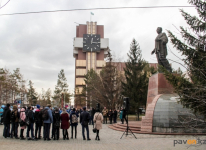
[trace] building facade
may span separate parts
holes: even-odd
[[[85,84],[84,79],[85,74],[91,69],[96,70],[94,71],[99,72],[106,63],[104,59],[106,56],[109,49],[109,40],[108,38],[104,38],[104,26],[102,25],[97,25],[97,22],[86,22],[86,24],[80,24],[76,26],[76,37],[74,38],[73,45],[73,56],[75,59],[75,92],[76,94],[81,93],[82,89]]]

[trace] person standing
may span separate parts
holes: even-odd
[[[123,109],[121,107],[120,114],[120,119],[122,123],[123,124],[124,124],[123,113]]]
[[[89,124],[90,126],[92,123],[93,118],[91,118],[91,110],[89,109],[86,111],[88,112],[90,117]]]
[[[114,109],[113,114],[114,123],[117,123],[117,113],[116,109]]]
[[[77,113],[75,108],[74,107],[70,115],[71,131],[71,139],[73,139],[73,127],[75,130],[75,140],[77,136],[77,131],[78,119],[79,115]]]
[[[40,139],[41,137],[40,138],[41,133],[42,119],[42,112],[40,110],[40,105],[37,104],[34,115],[35,125],[35,137],[36,139]]]
[[[103,119],[103,124],[105,124],[105,121],[107,125],[107,119],[108,111],[105,106],[104,109],[102,111],[103,116],[104,120]]]
[[[7,104],[4,110],[3,116],[4,120],[3,118],[4,125],[4,129],[3,136],[6,138],[10,136],[9,134],[10,128],[10,116],[11,112],[10,108],[10,104]]]
[[[59,109],[57,108],[55,108],[53,115],[53,131],[54,129],[53,133],[54,131],[53,135],[54,133],[53,138],[55,140],[59,140],[59,135],[60,121],[60,116]]]
[[[52,122],[53,124],[53,118],[51,109],[51,105],[49,103],[46,108],[45,106],[45,108],[42,112],[42,117],[44,125],[44,140],[50,141],[52,139],[49,138],[50,132],[50,127]]]
[[[79,113],[80,111],[80,114],[83,112],[81,108],[80,109]]]
[[[128,122],[128,121],[126,117],[127,110],[125,109],[123,109],[123,120],[125,120],[127,124]],[[124,122],[125,121],[123,121],[123,122]]]
[[[20,119],[22,122],[23,123],[20,122],[21,131],[20,134],[20,140],[25,140],[24,136],[23,135],[24,129],[26,129],[26,123],[25,122],[26,116],[25,112],[26,108],[24,106],[20,111]]]
[[[94,129],[94,124],[93,117],[94,119],[95,110],[96,109],[92,108],[91,113],[91,117],[90,118],[92,122],[92,123]]]
[[[64,107],[62,110],[62,113],[60,117],[61,121],[61,127],[63,134],[63,140],[67,139],[68,141],[69,139],[68,130],[67,130],[69,127],[70,126],[69,121],[69,115]]]
[[[108,111],[108,115],[110,122],[111,125],[112,123],[113,113],[111,108],[109,112]]]
[[[95,128],[97,129],[96,136],[95,140],[100,140],[99,136],[99,132],[101,128],[102,130],[103,116],[102,114],[101,114],[99,109],[97,109],[95,114],[94,115],[93,121],[95,122]]]
[[[29,124],[27,130],[27,139],[30,140],[36,140],[34,136],[34,126],[33,128],[34,122],[34,116],[33,109],[30,105],[28,108],[27,114],[26,114],[29,120]],[[31,129],[31,137],[33,138],[30,138],[29,133]]]
[[[54,118],[55,108],[53,109],[51,109],[53,118],[52,129],[51,131],[53,132],[51,132],[52,134],[51,138],[54,138],[54,133],[55,135],[54,130]]]
[[[5,105],[2,105],[0,111],[0,124],[2,124],[3,120],[3,116],[4,108],[3,110],[4,106]]]
[[[76,107],[76,112],[78,116],[80,113],[78,109]]]
[[[82,132],[83,140],[86,140],[84,130],[85,132],[85,128],[86,128],[87,134],[87,139],[88,141],[92,139],[89,138],[89,130],[88,123],[90,119],[89,113],[87,112],[86,111],[86,107],[83,107],[83,111],[80,116],[80,122],[82,126]]]
[[[61,114],[62,113],[62,109],[60,107],[59,113]]]
[[[11,136],[9,137],[13,138],[14,135],[16,139],[19,139],[17,136],[18,127],[19,123],[18,125],[19,121],[19,113],[16,105],[13,105],[13,110],[11,112],[11,121],[12,125],[11,132]]]

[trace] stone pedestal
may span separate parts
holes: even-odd
[[[153,116],[156,103],[159,98],[162,94],[169,94],[173,93],[173,89],[172,85],[170,85],[164,76],[164,74],[162,73],[158,73],[156,74],[155,74],[149,78],[148,92],[147,99],[147,103],[146,112],[144,117],[142,117],[141,131],[144,132],[152,132],[152,130]]]
[[[168,82],[164,76],[164,74],[162,73],[159,73],[152,75],[149,79],[148,91],[147,98],[147,107],[148,105],[148,104],[152,103],[153,100],[157,95],[162,94],[171,94],[173,93],[173,89],[172,85],[168,83]]]

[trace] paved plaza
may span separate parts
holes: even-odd
[[[83,141],[81,133],[81,127],[82,126],[78,125],[78,130],[77,139],[73,139],[65,140],[62,139],[62,135],[60,135],[60,140],[58,141],[50,140],[52,141],[37,140],[39,141],[29,141],[25,140],[13,139],[7,138],[6,140],[3,136],[3,125],[0,125],[0,150],[64,150],[68,149],[75,150],[128,150],[165,150],[174,149],[183,150],[188,148],[190,150],[206,150],[206,141],[205,144],[188,147],[188,144],[176,144],[174,147],[174,140],[189,140],[196,139],[195,137],[191,136],[168,135],[159,135],[139,134],[135,134],[136,140],[132,135],[124,136],[121,140],[120,137],[122,136],[123,132],[113,130],[107,127],[109,125],[103,125],[103,129],[100,132],[100,141],[95,141],[95,135],[92,131],[92,126],[90,126],[90,135],[91,141]],[[206,140],[206,137],[206,136],[199,136],[200,140]],[[69,128],[69,137],[71,131]],[[25,136],[26,131],[23,135]]]

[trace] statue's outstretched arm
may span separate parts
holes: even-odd
[[[151,53],[152,56],[155,52],[155,48]]]

